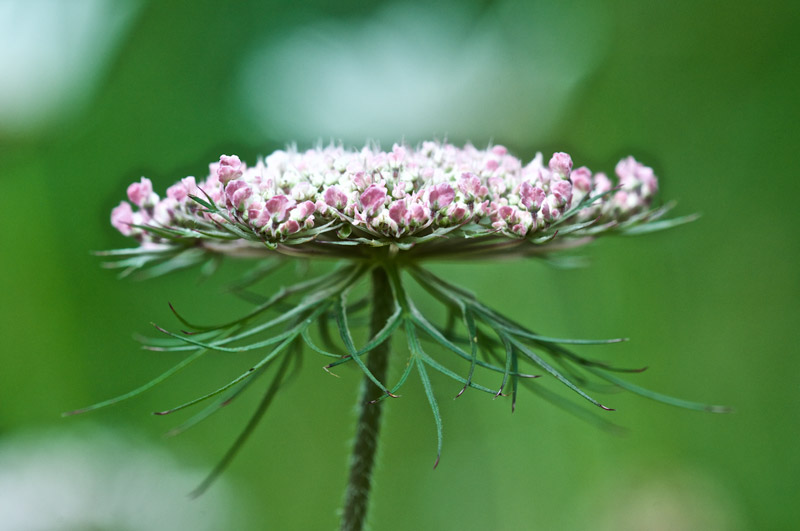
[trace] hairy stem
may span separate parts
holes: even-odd
[[[365,524],[370,493],[372,472],[374,467],[379,434],[380,422],[383,400],[370,403],[375,397],[377,388],[369,377],[365,375],[362,384],[358,403],[359,413],[356,436],[351,458],[349,478],[345,494],[345,499],[341,527],[341,531],[361,531]],[[372,273],[372,314],[370,324],[370,338],[378,333],[393,313],[393,299],[386,270],[377,266]],[[388,365],[390,342],[386,341],[367,354],[366,366],[378,380],[385,381]]]

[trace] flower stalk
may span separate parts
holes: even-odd
[[[366,375],[362,378],[362,382],[357,406],[359,410],[356,434],[350,461],[350,470],[346,490],[341,525],[341,531],[359,531],[364,528],[372,484],[372,475],[377,454],[383,400],[372,400],[376,393],[376,387],[371,378]],[[372,313],[370,321],[370,338],[378,335],[394,311],[388,275],[384,267],[375,267],[371,274],[371,293]],[[371,352],[366,363],[368,369],[379,381],[385,381],[388,371],[390,348],[390,341],[385,341]]]

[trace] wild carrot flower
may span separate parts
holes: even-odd
[[[265,275],[288,258],[332,258],[338,263],[331,272],[286,287],[258,300],[252,312],[218,326],[195,326],[176,313],[180,322],[194,332],[174,332],[158,328],[169,337],[147,341],[147,349],[194,352],[172,369],[134,392],[80,411],[111,404],[153,386],[210,351],[235,352],[261,349],[264,358],[218,389],[158,414],[166,414],[213,399],[217,401],[175,430],[180,431],[216,412],[272,367],[275,374],[251,423],[200,491],[224,468],[273,399],[293,359],[305,348],[331,360],[324,369],[355,363],[364,374],[360,415],[342,528],[359,530],[363,524],[383,398],[395,397],[413,371],[419,375],[433,414],[438,438],[437,464],[442,446],[442,422],[428,370],[438,371],[460,383],[459,395],[470,388],[496,397],[510,395],[513,410],[519,383],[539,377],[520,365],[525,361],[535,372],[549,375],[592,405],[609,410],[580,386],[592,376],[656,400],[694,409],[718,411],[718,407],[677,400],[630,384],[613,373],[631,371],[581,357],[568,346],[623,341],[558,339],[540,335],[514,319],[481,303],[470,293],[423,268],[425,260],[545,255],[589,242],[604,234],[641,234],[691,221],[692,217],[662,220],[671,205],[653,207],[659,183],[652,170],[628,156],[616,166],[616,179],[575,165],[567,153],[556,153],[547,160],[540,154],[526,164],[498,144],[485,150],[427,141],[416,148],[396,143],[388,153],[369,145],[357,151],[331,146],[301,152],[294,148],[275,152],[250,167],[233,154],[211,164],[206,179],[183,178],[159,197],[146,177],[128,187],[128,199],[112,210],[111,223],[124,235],[136,239],[138,247],[104,253],[120,259],[111,265],[153,276],[228,255],[263,259],[253,278]],[[434,321],[409,295],[406,285],[413,280],[447,310],[447,322]],[[403,372],[393,383],[387,380],[390,337],[405,335]],[[351,330],[350,319],[361,312],[371,317],[367,341],[358,344]],[[361,280],[371,279],[371,295],[350,300]],[[564,399],[533,383],[538,395],[558,404]],[[339,334],[336,341],[327,333],[332,320]]]
[[[418,150],[396,144],[386,153],[369,146],[354,152],[336,146],[299,152],[295,150],[278,151],[249,167],[236,156],[224,156],[210,166],[210,175],[199,184],[191,176],[170,187],[162,200],[145,177],[128,187],[129,203],[123,201],[112,213],[112,224],[125,235],[134,237],[146,248],[165,251],[200,247],[215,253],[232,254],[254,251],[270,254],[334,255],[346,258],[365,257],[371,249],[387,246],[425,256],[461,254],[467,250],[471,253],[494,250],[497,240],[507,240],[500,252],[516,247],[515,251],[536,252],[548,251],[558,232],[562,241],[622,230],[663,215],[663,210],[649,211],[658,184],[652,170],[629,157],[617,165],[619,184],[613,191],[610,178],[582,167],[572,171],[573,162],[567,153],[555,153],[546,164],[541,154],[525,165],[500,145],[484,150],[425,141]]]

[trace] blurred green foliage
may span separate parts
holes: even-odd
[[[557,270],[537,262],[437,265],[436,270],[472,289],[490,303],[548,335],[582,337],[630,336],[632,341],[587,352],[623,365],[651,366],[633,381],[676,396],[735,406],[735,415],[709,415],[674,409],[625,394],[606,397],[614,421],[630,429],[623,437],[603,433],[522,392],[513,417],[506,402],[469,393],[449,401],[446,380],[439,383],[446,438],[441,465],[434,472],[435,435],[418,381],[388,407],[371,517],[375,529],[788,529],[796,525],[795,495],[799,465],[800,358],[795,337],[800,291],[797,198],[800,190],[792,159],[798,141],[798,2],[640,2],[566,3],[567,8],[487,0],[450,4],[443,13],[464,10],[445,31],[455,42],[446,53],[492,47],[507,76],[489,79],[503,88],[501,116],[517,106],[532,117],[529,132],[488,120],[484,137],[475,134],[495,100],[470,99],[471,86],[425,71],[436,82],[419,90],[452,90],[467,107],[448,111],[459,128],[441,124],[396,130],[395,137],[414,143],[435,134],[456,143],[503,143],[520,157],[566,149],[578,164],[611,171],[616,160],[630,153],[657,170],[665,199],[679,200],[677,214],[702,213],[694,224],[652,236],[601,241],[584,251],[592,265],[580,270]],[[184,175],[205,175],[207,164],[227,152],[251,161],[294,140],[302,147],[315,140],[313,116],[293,128],[308,137],[275,138],[292,119],[293,101],[283,116],[273,98],[291,93],[286,80],[313,81],[315,58],[253,78],[243,71],[263,50],[281,49],[299,32],[334,24],[319,52],[354,49],[347,36],[387,13],[382,5],[350,2],[252,2],[132,3],[122,35],[92,34],[97,46],[111,47],[93,76],[82,72],[82,96],[63,104],[76,106],[33,128],[0,127],[0,210],[2,218],[0,273],[0,443],[17,433],[96,425],[106,430],[136,430],[183,463],[210,470],[243,425],[258,393],[177,439],[162,441],[157,437],[178,421],[147,414],[214,388],[221,374],[233,376],[251,361],[211,356],[185,374],[135,400],[86,417],[61,419],[58,414],[135,387],[174,363],[168,355],[139,351],[132,332],[150,333],[149,322],[173,323],[167,301],[209,323],[246,307],[221,291],[246,265],[227,263],[212,280],[198,284],[196,271],[143,283],[116,280],[89,251],[128,245],[108,224],[109,210],[123,198],[127,184],[146,174],[160,191]],[[244,529],[321,529],[334,527],[343,487],[359,374],[345,369],[337,380],[319,369],[324,362],[309,354],[302,374],[288,385],[225,479],[242,506]],[[547,84],[535,90],[524,84],[552,66],[552,56],[575,68],[563,93]],[[37,61],[34,54],[20,71],[4,73],[1,85],[26,77]],[[376,135],[348,126],[345,142],[356,144]],[[315,88],[321,97],[339,80],[325,76]],[[412,11],[440,20],[432,3]],[[408,65],[400,50],[380,59]],[[258,99],[272,101],[270,114],[259,114]],[[548,40],[532,38],[549,27],[558,29]],[[414,108],[397,108],[396,116],[423,112]],[[352,120],[369,125],[355,106]],[[552,118],[538,124],[537,108]],[[266,290],[292,275],[286,270]],[[7,48],[23,57],[30,50]]]

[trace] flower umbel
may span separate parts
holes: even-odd
[[[124,201],[112,211],[111,225],[139,242],[139,247],[103,253],[120,259],[110,265],[151,277],[229,255],[262,259],[244,286],[264,277],[289,258],[333,258],[337,264],[331,272],[284,287],[267,297],[247,295],[256,305],[249,314],[217,326],[199,326],[175,314],[193,332],[174,332],[158,327],[167,337],[145,341],[146,349],[191,353],[172,369],[135,391],[76,412],[104,407],[149,389],[210,351],[233,352],[261,350],[265,356],[233,380],[200,397],[157,414],[167,414],[207,401],[216,400],[173,431],[180,432],[218,411],[269,370],[274,369],[270,385],[253,419],[200,491],[227,465],[272,401],[293,360],[309,350],[329,359],[326,370],[349,363],[363,371],[362,409],[342,528],[359,530],[363,525],[382,400],[396,395],[413,371],[420,377],[436,424],[439,460],[442,446],[442,421],[428,370],[438,371],[459,383],[458,395],[471,388],[494,397],[510,396],[513,410],[519,384],[526,383],[538,395],[573,412],[575,405],[532,380],[545,373],[592,405],[609,410],[584,390],[592,377],[656,400],[696,410],[720,411],[724,408],[679,400],[640,388],[615,375],[644,369],[621,369],[577,355],[570,346],[623,341],[559,339],[540,335],[519,322],[481,303],[470,293],[423,268],[425,260],[548,255],[562,249],[584,244],[603,234],[641,234],[692,221],[693,216],[662,220],[671,205],[653,207],[659,183],[652,170],[628,156],[616,166],[616,180],[582,167],[574,168],[570,155],[557,152],[546,162],[540,153],[526,165],[500,145],[485,150],[426,141],[417,148],[396,144],[388,153],[371,146],[355,151],[333,146],[305,151],[278,151],[249,167],[234,155],[223,155],[201,182],[187,176],[158,197],[146,177],[128,187],[129,203]],[[407,283],[416,283],[446,310],[447,322],[436,322],[408,295]],[[402,372],[394,381],[387,381],[390,337],[402,333],[407,343]],[[350,323],[362,315],[370,316],[370,328],[363,344],[355,340]],[[357,286],[369,278],[372,293],[359,298]],[[338,332],[338,341],[328,333],[332,322]],[[493,384],[482,383],[494,372]],[[533,367],[533,372],[521,367],[522,361]],[[450,367],[460,360],[464,368]]]
[[[556,153],[546,164],[540,153],[526,165],[500,145],[487,150],[426,142],[417,150],[396,144],[389,153],[368,146],[356,152],[334,146],[302,152],[279,150],[250,168],[236,156],[224,156],[210,166],[210,175],[199,184],[190,176],[169,188],[163,200],[153,193],[150,181],[145,178],[129,187],[128,194],[137,211],[124,202],[112,212],[112,224],[124,234],[135,238],[147,249],[196,246],[220,254],[276,251],[294,255],[365,256],[364,249],[387,246],[425,256],[485,252],[496,247],[483,245],[488,241],[509,240],[501,252],[536,253],[552,249],[551,242],[558,233],[562,241],[604,233],[623,230],[659,218],[667,209],[649,210],[658,183],[651,170],[629,157],[616,166],[619,183],[616,188],[604,173],[594,174],[585,166],[572,171],[572,159],[565,153]]]

